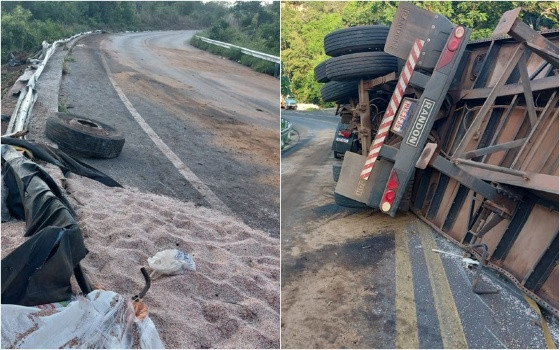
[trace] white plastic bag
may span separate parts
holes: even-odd
[[[190,256],[190,255],[177,249],[169,249],[158,252],[154,256],[147,259],[149,265],[154,271],[152,277],[158,276],[162,274],[171,275],[183,274],[188,270],[196,271],[196,266],[194,260]]]
[[[151,320],[147,317],[141,321],[136,318],[131,301],[123,296],[113,292],[96,290],[90,293],[85,297],[79,297],[64,307],[60,305],[54,305],[48,308],[22,306],[6,304],[1,304],[1,328],[2,348],[130,348],[137,345],[133,343],[137,331],[141,348],[164,348],[163,344]],[[138,327],[133,327],[135,322]]]

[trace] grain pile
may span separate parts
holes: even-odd
[[[184,275],[156,277],[143,301],[149,306],[149,314],[160,334],[161,339],[167,348],[279,348],[279,310],[280,296],[279,239],[270,237],[267,233],[250,228],[235,218],[224,216],[219,212],[167,197],[143,193],[133,189],[109,188],[95,181],[71,174],[65,182],[69,200],[74,205],[89,253],[81,263],[94,284],[127,296],[138,294],[145,284],[139,267],[148,267],[146,259],[161,250],[176,248],[190,254],[196,263],[197,271],[189,271]]]

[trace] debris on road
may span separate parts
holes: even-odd
[[[46,133],[47,137],[56,143],[60,148],[77,152],[83,156],[99,158],[114,158],[118,156],[124,147],[125,139],[124,134],[111,126],[93,119],[68,113],[61,113],[59,112],[49,118],[46,124]]]
[[[194,261],[189,254],[183,252],[177,249],[167,249],[156,253],[153,257],[147,259],[149,266],[154,270],[150,277],[154,278],[162,274],[169,275],[174,275],[183,274],[189,270],[194,271],[197,269]]]
[[[28,307],[6,304],[2,304],[2,348],[131,348],[154,349],[164,347],[153,323],[149,317],[141,319],[136,317],[131,303],[123,296],[111,291],[95,290],[83,297],[78,297],[68,303],[60,303]]]
[[[432,249],[433,252],[439,253],[447,255],[452,256],[463,258],[463,256],[458,254],[452,253],[447,252],[436,249]]]
[[[465,267],[469,268],[469,269],[480,264],[479,261],[469,258],[463,258],[462,261],[465,265]]]

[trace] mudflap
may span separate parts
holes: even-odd
[[[334,192],[346,197],[363,203],[374,208],[378,208],[387,181],[393,165],[393,163],[383,158],[378,159],[368,179],[364,180],[360,178],[360,174],[364,165],[366,160],[366,156],[346,151],[338,181]]]

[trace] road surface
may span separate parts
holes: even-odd
[[[462,251],[447,241],[410,213],[402,213],[393,218],[372,210],[345,209],[336,205],[332,196],[335,185],[330,171],[336,162],[330,149],[336,122],[329,114],[298,112],[286,112],[283,116],[305,133],[304,144],[289,153],[282,153],[282,237],[282,295],[282,348],[543,348],[545,344],[539,316],[528,305],[511,284],[490,273],[483,276],[482,288],[498,288],[499,294],[476,295],[470,290],[474,272],[462,264]],[[558,326],[556,321],[552,328],[558,343]],[[433,248],[450,254],[434,252]]]
[[[78,42],[69,55],[68,65],[69,73],[63,76],[59,103],[68,107],[70,112],[86,116],[112,125],[125,133],[126,142],[120,157],[108,160],[86,160],[89,164],[107,173],[126,186],[173,197],[232,213],[251,227],[261,229],[277,237],[279,233],[279,127],[278,112],[279,80],[270,76],[254,72],[248,68],[190,46],[189,41],[196,31],[170,31],[88,36]]]

